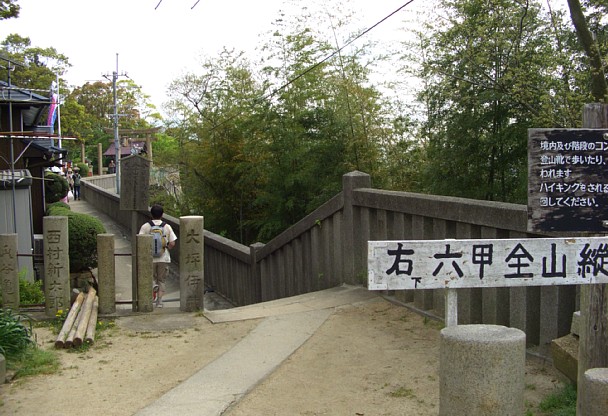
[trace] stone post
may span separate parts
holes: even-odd
[[[112,314],[116,312],[116,278],[114,253],[115,247],[114,234],[97,234],[98,266],[98,280],[99,314]]]
[[[180,218],[180,234],[178,242],[179,246],[180,292],[180,311],[190,312],[200,310],[204,310],[204,217],[200,216],[185,216]]]
[[[585,371],[583,381],[584,387],[579,398],[581,415],[588,416],[605,416],[608,410],[608,368],[595,368]]]
[[[342,232],[342,248],[343,276],[341,276],[342,282],[346,283],[357,284],[357,274],[362,274],[366,276],[365,270],[367,263],[366,252],[362,259],[358,253],[358,249],[361,243],[357,238],[359,234],[355,232],[353,200],[353,191],[358,188],[371,188],[371,179],[370,175],[357,171],[344,174],[342,179],[343,188],[344,210]],[[364,245],[367,246],[367,240]]]
[[[250,245],[251,273],[251,278],[253,279],[254,283],[255,290],[253,294],[248,295],[248,303],[255,303],[262,302],[262,280],[261,267],[258,261],[257,254],[260,249],[265,245],[258,242]]]
[[[6,381],[6,362],[5,358],[3,354],[0,354],[0,384],[4,384]]]
[[[98,175],[101,175],[103,172],[103,163],[102,165],[103,157],[102,144],[100,143],[98,143]]]
[[[71,306],[70,301],[69,249],[68,234],[68,218],[64,216],[48,216],[43,218],[43,236],[44,246],[43,250],[44,258],[45,292],[46,302],[45,311],[47,316],[54,318],[59,310],[68,311]]]
[[[136,255],[137,277],[137,288],[136,292],[137,298],[134,303],[135,306],[134,311],[143,312],[153,312],[153,264],[152,251],[153,237],[149,234],[138,234],[136,237]]]
[[[460,325],[442,329],[440,343],[440,399],[439,416],[479,416],[486,415],[521,416],[524,412],[525,339],[525,333],[517,329],[494,325]]]
[[[2,272],[0,283],[2,290],[2,302],[5,308],[9,308],[16,311],[19,310],[20,301],[18,269],[19,269],[17,256],[18,250],[18,234],[0,234],[0,269]]]

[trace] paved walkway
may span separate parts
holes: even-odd
[[[280,366],[282,362],[307,341],[328,318],[336,307],[349,304],[355,304],[375,299],[377,295],[359,287],[343,286],[322,291],[249,306],[234,308],[222,301],[216,294],[210,293],[205,296],[205,317],[214,323],[251,319],[261,319],[257,327],[230,350],[210,363],[184,382],[138,412],[137,416],[149,416],[170,414],[212,416],[220,415],[232,405],[240,400],[260,382]],[[175,298],[177,302],[166,302],[166,308],[147,314],[129,315],[130,304],[123,305],[119,314],[132,327],[146,325],[163,326],[168,330],[181,328],[187,320],[180,319],[179,306],[179,283],[173,280],[168,283],[167,298]],[[103,222],[107,232],[115,235],[117,253],[130,253],[131,249],[128,232],[85,201],[70,201],[72,211],[85,213],[97,217]],[[131,273],[130,256],[118,256],[117,261],[116,276],[117,300],[129,300],[131,296]],[[200,393],[205,391],[203,400]]]

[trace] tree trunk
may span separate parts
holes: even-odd
[[[578,38],[586,53],[590,61],[591,70],[592,90],[591,92],[595,100],[599,102],[605,102],[606,95],[608,94],[608,88],[603,67],[602,61],[598,47],[588,26],[579,0],[568,0],[568,5],[570,10],[571,18],[576,30]]]

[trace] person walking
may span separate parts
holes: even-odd
[[[139,230],[139,234],[150,234],[154,237],[153,246],[153,281],[155,286],[158,286],[158,293],[155,301],[156,307],[161,308],[163,307],[162,299],[165,292],[165,284],[169,269],[169,265],[171,261],[169,251],[175,246],[177,238],[171,226],[162,219],[164,212],[163,206],[155,204],[150,209],[152,220],[144,223]]]
[[[75,171],[73,175],[72,174],[74,193],[74,200],[80,200],[80,186],[81,176],[79,172]]]

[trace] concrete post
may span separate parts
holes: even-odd
[[[440,343],[440,399],[439,416],[479,416],[486,415],[521,416],[524,412],[525,335],[522,330],[493,325],[461,325],[442,329]]]
[[[257,252],[265,245],[258,242],[250,245],[251,273],[251,278],[253,279],[254,283],[255,290],[253,294],[249,294],[250,298],[248,303],[257,303],[262,301],[262,288],[261,271],[261,267],[259,263],[258,265]]]
[[[101,175],[103,172],[103,165],[102,163],[103,159],[103,155],[102,144],[100,143],[98,143],[98,175]]]
[[[45,311],[47,316],[54,318],[59,310],[68,311],[71,306],[70,298],[69,252],[68,229],[68,218],[64,216],[48,216],[43,218],[43,235],[44,247],[43,251],[44,257],[45,293],[46,300]]]
[[[180,218],[180,238],[178,242],[180,245],[179,255],[180,275],[180,311],[190,312],[198,310],[204,310],[204,217],[200,216],[185,216]]]
[[[114,234],[97,234],[98,266],[98,280],[99,314],[112,314],[116,312],[116,271],[114,253],[115,247]]]
[[[6,381],[6,361],[4,355],[0,354],[0,384],[4,384]]]
[[[152,250],[153,238],[151,234],[138,234],[136,237],[136,254],[137,276],[137,299],[135,303],[136,307],[133,311],[144,312],[153,312],[153,295],[152,291],[153,279],[153,267]]]
[[[604,416],[608,410],[608,368],[595,368],[585,371],[583,379],[584,389],[583,387],[581,395],[579,398],[581,415],[588,416]]]
[[[2,275],[0,281],[0,286],[2,289],[2,302],[5,308],[9,308],[16,311],[19,310],[20,300],[18,268],[19,270],[17,253],[18,253],[18,234],[0,234],[0,270],[2,270]]]
[[[359,234],[355,232],[354,221],[353,196],[353,191],[358,188],[371,188],[371,179],[370,175],[358,171],[354,171],[347,174],[343,175],[343,192],[344,206],[343,210],[342,243],[343,276],[341,276],[342,282],[356,284],[357,277],[356,273],[362,273],[363,271],[357,269],[357,265],[363,264],[367,264],[367,258],[358,259],[356,251],[356,237]]]

